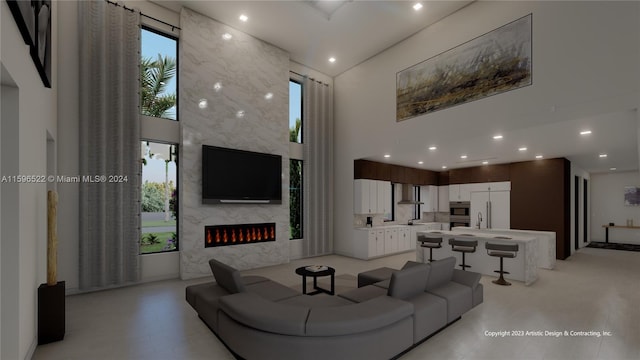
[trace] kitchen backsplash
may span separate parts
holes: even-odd
[[[374,215],[354,214],[354,227],[358,228],[366,226],[366,220],[368,216],[372,216],[372,222],[374,227],[377,226],[397,224],[407,224],[412,218],[412,205],[400,205],[396,207],[395,221],[385,222],[382,214]],[[449,214],[446,212],[423,212],[422,219],[413,221],[420,222],[449,222]]]

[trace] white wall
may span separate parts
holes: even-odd
[[[495,130],[492,125],[496,120],[503,121],[516,129],[532,119],[544,123],[569,114],[573,117],[637,108],[639,67],[638,34],[639,11],[637,2],[475,2],[404,41],[335,78],[335,210],[334,214],[336,250],[342,253],[350,252],[353,211],[353,160],[390,151],[381,147],[382,140],[389,137],[398,139],[396,146],[413,147],[436,140],[440,143],[455,142],[460,131],[489,137]],[[397,72],[523,16],[533,12],[533,84],[527,87],[419,117],[399,123],[395,122],[395,77]],[[556,106],[557,110],[553,118],[539,116],[548,113],[551,106]]]
[[[46,265],[44,261],[46,252],[46,183],[13,185],[15,201],[8,198],[3,183],[3,208],[2,265],[3,269],[2,342],[2,359],[29,358],[36,347],[36,325],[37,287],[46,280]],[[3,150],[2,175],[43,175],[47,175],[47,132],[55,140],[57,136],[57,120],[56,89],[58,85],[57,68],[57,2],[52,2],[52,89],[45,88],[34,65],[6,2],[2,2],[0,6],[1,42],[0,59],[3,69],[3,84],[5,75],[10,77],[18,90],[14,98],[16,111],[6,119],[4,110],[2,114],[3,136],[5,122],[16,123],[17,127],[13,132],[16,137],[13,152],[7,155]],[[11,271],[18,283],[14,293],[4,294],[6,271]],[[15,203],[15,207],[11,209],[12,231],[14,236],[6,237],[5,231],[8,209],[4,208],[7,201]],[[4,252],[7,247],[12,249],[14,257],[10,263],[5,263],[9,254]],[[17,160],[17,166],[12,167],[5,159]],[[4,170],[8,166],[12,173],[6,174]],[[12,268],[7,270],[7,264],[11,264]],[[10,324],[8,329],[6,322]]]
[[[626,219],[633,219],[634,226],[640,226],[640,207],[636,206],[624,206],[624,186],[640,186],[640,172],[635,171],[633,172],[614,172],[603,174],[591,174],[591,197],[592,201],[591,216],[591,237],[593,241],[605,241],[605,230],[601,226],[612,222],[618,225],[626,225]],[[640,232],[636,229],[609,229],[609,242],[633,243],[640,244]]]

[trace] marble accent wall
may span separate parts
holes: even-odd
[[[180,21],[181,33],[179,44],[179,113],[181,130],[180,159],[180,268],[182,280],[211,275],[207,260],[215,258],[241,270],[289,262],[289,166],[288,103],[289,55],[284,51],[189,9],[183,8]],[[281,155],[283,159],[282,192],[282,205],[203,205],[201,199],[201,148],[203,144]],[[277,241],[273,242],[204,249],[204,225],[215,225],[276,222]],[[232,35],[230,39],[223,38],[224,34]]]

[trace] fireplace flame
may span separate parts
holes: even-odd
[[[224,229],[223,232],[223,243],[227,243],[228,241],[228,237],[226,229]]]
[[[220,236],[219,229],[216,229],[215,240],[216,243],[220,243]]]
[[[271,239],[275,239],[275,227],[271,227],[270,231],[271,229],[270,235]]]
[[[256,233],[255,228],[252,228],[252,235],[251,240],[255,241],[257,240],[257,236]]]
[[[268,234],[267,227],[264,227],[263,231],[264,233],[263,237],[264,239],[268,239],[269,238]]]
[[[232,243],[235,243],[236,241],[236,234],[235,229],[232,229],[232,233],[231,238]]]
[[[244,241],[244,237],[242,229],[239,229],[239,242],[243,242]]]

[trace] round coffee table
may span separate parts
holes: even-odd
[[[326,269],[318,271],[308,270],[309,266],[298,267],[295,271],[297,274],[302,276],[302,289],[303,294],[310,295],[315,295],[321,293],[326,293],[330,295],[334,295],[335,289],[335,281],[334,277],[335,273],[335,269],[331,267],[326,267]],[[322,288],[317,285],[317,277],[330,276],[331,280],[331,289],[329,290]],[[307,293],[307,286],[306,281],[307,276],[313,277],[313,287],[314,291]]]

